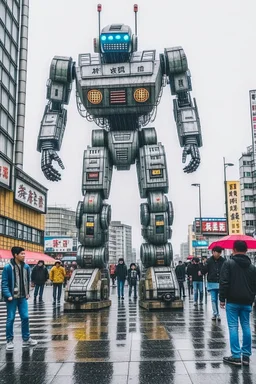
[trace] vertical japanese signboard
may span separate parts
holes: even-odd
[[[256,90],[250,90],[249,94],[250,96],[250,105],[251,121],[252,137],[252,141],[253,149],[254,159],[256,159]]]
[[[11,165],[6,161],[2,158],[0,156],[0,184],[5,187],[10,188],[11,186]]]
[[[243,234],[242,225],[241,202],[240,189],[240,182],[238,181],[227,181],[227,196],[228,216],[229,230],[229,234]]]

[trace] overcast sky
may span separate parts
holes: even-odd
[[[150,125],[156,128],[159,141],[165,145],[170,185],[168,198],[173,201],[175,213],[172,241],[175,253],[179,253],[179,246],[187,237],[187,227],[199,213],[198,204],[198,189],[191,187],[191,183],[201,183],[202,195],[202,217],[224,217],[223,155],[228,162],[234,162],[235,166],[227,170],[228,179],[234,180],[239,177],[238,161],[241,154],[251,142],[249,103],[249,89],[256,89],[255,17],[256,11],[256,0],[211,0],[156,1],[140,0],[139,5],[139,50],[156,49],[159,54],[167,47],[182,46],[186,53],[192,77],[193,95],[197,100],[201,121],[204,145],[201,151],[202,162],[197,172],[190,175],[183,174],[181,158],[183,152],[179,145],[172,109],[172,97],[168,85],[164,90],[156,121]],[[93,38],[97,36],[98,29],[97,0],[39,0],[30,2],[29,46],[24,170],[48,188],[48,204],[62,204],[75,209],[78,201],[81,197],[81,183],[83,150],[90,144],[91,130],[96,127],[94,123],[89,123],[78,114],[75,102],[75,86],[68,109],[68,121],[60,155],[66,168],[62,173],[62,180],[57,183],[48,182],[40,171],[40,155],[36,150],[37,137],[46,101],[46,83],[52,58],[56,55],[63,56],[71,56],[76,62],[79,53],[93,52]],[[129,171],[114,171],[109,202],[112,206],[112,220],[118,220],[133,226],[133,244],[138,250],[142,240],[139,213],[139,206],[142,201],[139,196],[135,166]],[[103,0],[102,27],[112,23],[124,23],[130,25],[134,31],[133,0]]]

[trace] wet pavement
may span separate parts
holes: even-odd
[[[256,384],[256,327],[256,310],[252,316],[253,353],[250,366],[241,368],[225,365],[222,361],[223,356],[230,355],[228,333],[224,311],[222,311],[222,323],[216,323],[211,320],[211,308],[210,297],[202,307],[194,308],[193,301],[186,297],[184,311],[162,312],[149,312],[138,307],[138,303],[133,299],[129,300],[126,294],[124,301],[118,302],[116,295],[116,288],[111,288],[112,305],[110,309],[106,309],[93,313],[63,313],[63,303],[57,307],[53,307],[51,301],[52,288],[48,286],[45,290],[44,305],[34,304],[31,298],[29,304],[31,336],[39,341],[36,347],[22,350],[19,315],[15,324],[15,348],[13,353],[5,353],[5,304],[0,302],[0,383],[17,384],[95,384],[99,383],[112,384]]]

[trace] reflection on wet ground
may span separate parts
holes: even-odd
[[[15,324],[15,348],[13,353],[5,353],[5,304],[0,302],[0,383],[17,384],[29,383],[38,384],[95,384],[99,383],[110,384],[171,384],[256,384],[256,354],[252,357],[250,367],[238,368],[222,364],[222,356],[230,354],[228,334],[224,310],[221,324],[211,321],[211,304],[208,296],[208,303],[198,308],[194,308],[193,301],[186,297],[184,311],[168,312],[148,312],[138,307],[138,303],[133,299],[129,300],[126,296],[124,301],[118,302],[115,289],[112,287],[112,308],[93,313],[63,313],[63,306],[53,307],[51,301],[51,287],[46,287],[44,304],[34,304],[31,298],[29,305],[31,336],[39,341],[37,347],[22,350],[19,319]],[[252,317],[253,347],[254,353],[256,347],[255,322],[255,312]]]

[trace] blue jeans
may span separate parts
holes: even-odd
[[[14,335],[13,334],[13,329],[16,312],[17,307],[21,320],[21,325],[22,337],[24,341],[28,340],[30,336],[29,327],[28,304],[27,299],[25,298],[17,298],[19,299],[14,299],[6,302],[7,311],[6,330],[6,337],[7,341],[9,341],[13,340]]]
[[[250,318],[250,314],[252,309],[251,305],[246,305],[230,303],[226,303],[226,312],[230,338],[230,345],[232,356],[235,358],[240,358],[241,354],[245,356],[251,356],[251,339]],[[238,319],[240,319],[241,328],[242,328],[243,337],[242,348],[240,348],[239,340],[238,327]]]
[[[125,280],[119,280],[118,278],[117,283],[118,293],[118,297],[124,296],[124,286]]]
[[[193,281],[194,300],[194,302],[197,302],[198,300],[198,290],[200,294],[200,302],[203,302],[203,281]]]
[[[56,295],[57,297],[57,301],[59,302],[61,298],[62,288],[63,283],[53,283],[53,301],[56,302]],[[58,293],[57,295],[57,291],[58,289]]]
[[[36,298],[38,294],[39,291],[39,299],[42,300],[43,293],[44,289],[44,284],[42,285],[35,285],[34,294],[34,298]]]
[[[219,290],[220,289],[213,289],[209,290],[209,291],[211,295],[212,307],[213,312],[213,316],[219,316],[218,300]]]

